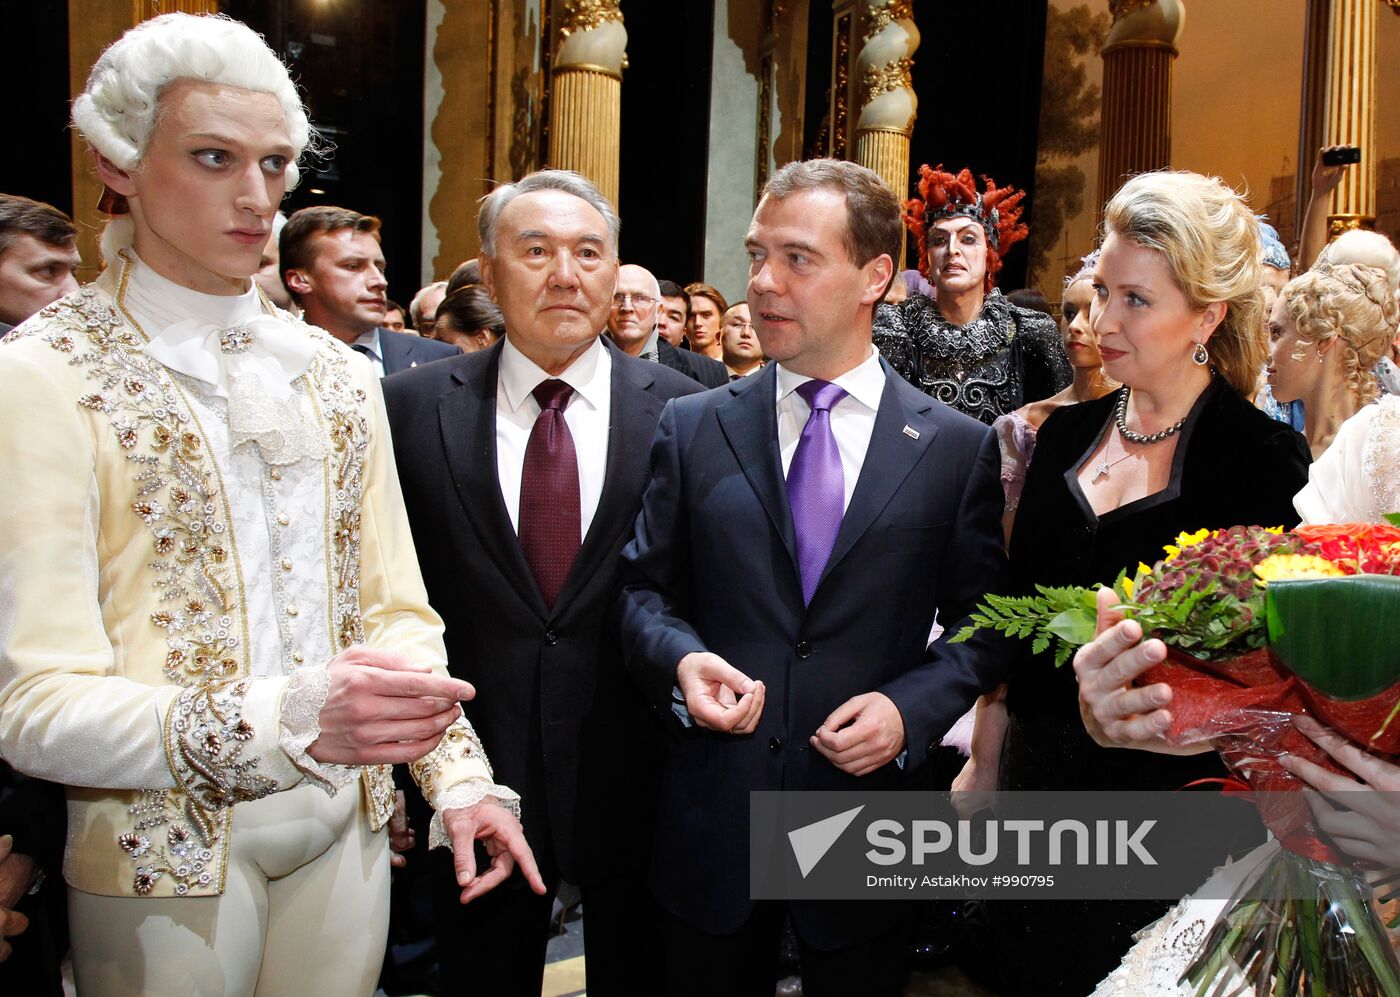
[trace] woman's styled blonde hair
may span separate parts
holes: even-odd
[[[1268,349],[1263,336],[1261,243],[1258,222],[1243,198],[1218,179],[1187,172],[1160,171],[1132,177],[1109,201],[1103,218],[1103,236],[1113,232],[1136,246],[1158,251],[1193,309],[1199,310],[1216,301],[1226,305],[1226,313],[1207,343],[1212,365],[1236,390],[1247,397],[1253,392]]]
[[[191,79],[272,94],[282,106],[296,157],[316,141],[304,106],[285,66],[260,35],[242,23],[223,16],[170,13],[140,23],[107,48],[95,63],[82,93],[73,101],[72,122],[92,148],[125,172],[137,169],[156,124],[160,91],[176,80]],[[103,255],[110,260],[131,238],[131,220],[118,216],[103,235]],[[286,167],[287,189],[294,188],[300,176],[294,161]]]
[[[1359,405],[1367,404],[1377,396],[1379,388],[1372,370],[1389,349],[1396,335],[1400,314],[1385,271],[1377,267],[1354,264],[1331,264],[1321,260],[1313,269],[1290,281],[1282,291],[1285,304],[1296,325],[1299,340],[1307,346],[1320,346],[1330,340],[1338,340],[1333,349],[1342,349],[1343,369],[1348,389]]]

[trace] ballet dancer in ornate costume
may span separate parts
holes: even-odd
[[[365,358],[271,305],[252,281],[278,205],[311,136],[305,111],[283,65],[251,29],[227,18],[167,14],[133,28],[100,57],[73,109],[74,124],[90,145],[111,221],[103,235],[104,275],[15,328],[0,349],[0,594],[0,751],[18,770],[67,785],[69,824],[65,866],[77,984],[83,994],[371,993],[382,959],[388,912],[390,763],[408,761],[436,812],[434,838],[453,842],[465,901],[510,875],[514,862],[539,883],[517,822],[518,796],[493,782],[486,756],[457,704],[473,690],[446,674],[441,620],[428,606],[400,496],[378,381]],[[478,877],[471,842],[480,838],[494,860]]]
[[[985,177],[986,190],[979,192],[972,174],[965,169],[956,175],[921,165],[920,197],[906,202],[905,221],[920,247],[919,271],[933,283],[934,297],[914,292],[898,304],[878,307],[874,324],[874,342],[887,362],[912,384],[941,401],[988,424],[1028,403],[1045,399],[1068,387],[1074,379],[1053,318],[1012,304],[994,286],[1005,252],[1029,232],[1019,220],[1024,192],[999,187]]]

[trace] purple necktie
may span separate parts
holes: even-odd
[[[827,381],[812,379],[794,389],[810,405],[811,411],[800,437],[789,468],[787,486],[794,525],[797,557],[805,604],[809,604],[834,546],[844,513],[844,476],[840,456],[830,422],[830,409],[848,394],[846,390]]]
[[[541,409],[528,440],[523,462],[519,511],[518,537],[522,550],[546,605],[552,610],[581,544],[580,486],[576,449],[562,411],[574,391],[571,386],[557,378],[542,381],[532,392]]]

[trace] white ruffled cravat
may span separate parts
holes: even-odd
[[[215,396],[225,399],[233,447],[253,443],[268,465],[289,465],[308,457],[319,460],[327,454],[327,440],[292,384],[307,371],[316,352],[316,344],[294,327],[272,316],[264,314],[248,317],[225,329],[193,318],[175,322],[150,339],[143,351],[169,368],[211,386]]]

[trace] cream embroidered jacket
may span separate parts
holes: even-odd
[[[69,823],[64,877],[78,889],[104,895],[197,896],[221,893],[233,807],[311,780],[331,793],[358,773],[374,828],[382,828],[393,808],[390,768],[318,766],[302,753],[312,737],[288,737],[298,701],[288,686],[322,686],[310,709],[324,701],[325,660],[354,644],[396,651],[445,673],[441,618],[429,608],[403,508],[379,386],[368,363],[319,329],[295,323],[318,344],[311,365],[295,384],[326,437],[325,459],[302,458],[289,489],[289,469],[263,464],[262,492],[230,483],[238,459],[246,480],[249,457],[230,452],[229,433],[195,379],[176,374],[143,352],[147,337],[121,305],[132,263],[127,259],[90,286],[42,310],[0,344],[0,721],[0,753],[20,771],[68,785]],[[461,719],[413,769],[427,798],[439,809],[495,796],[510,806],[516,794],[491,784],[490,766],[470,726]],[[259,641],[277,646],[282,667],[252,667],[249,648]],[[304,542],[279,548],[280,531],[291,523],[281,504],[296,508]],[[251,529],[267,507],[266,528]],[[318,563],[296,563],[310,549]]]

